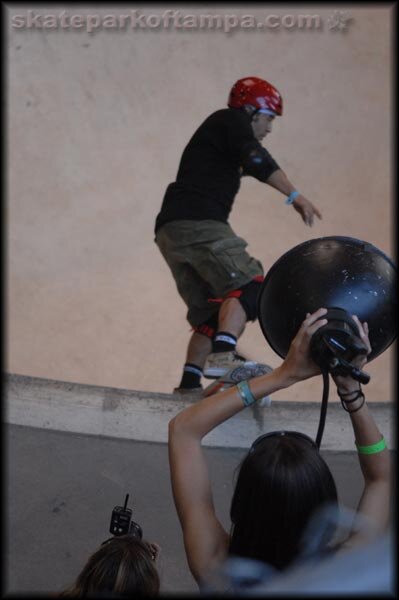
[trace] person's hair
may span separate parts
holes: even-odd
[[[131,536],[125,535],[118,537],[112,538],[101,546],[95,553],[90,556],[86,564],[77,578],[75,583],[61,594],[61,597],[115,597],[121,597],[129,595],[150,597],[159,595],[160,582],[154,559],[149,544]]]
[[[251,119],[258,113],[258,109],[254,106],[249,104],[246,104],[242,106],[240,110],[244,111],[247,114],[251,117]]]
[[[314,511],[327,504],[338,505],[337,491],[333,477],[327,465],[316,448],[305,440],[288,435],[266,437],[248,453],[241,464],[231,504],[230,514],[232,525],[229,553],[266,562],[278,569],[282,569],[289,565],[299,554],[302,535]]]

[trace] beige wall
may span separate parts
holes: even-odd
[[[353,20],[346,31],[328,30],[327,19],[335,8],[245,5],[245,9],[213,5],[209,9],[176,7],[184,13],[253,14],[319,14],[323,23],[322,30],[278,29],[263,31],[210,31],[154,30],[98,31],[92,35],[80,30],[45,31],[9,28],[8,87],[8,252],[7,370],[13,373],[140,390],[169,392],[179,380],[190,330],[185,320],[185,308],[176,291],[169,271],[153,242],[153,225],[166,185],[174,179],[181,152],[196,127],[211,112],[224,106],[230,86],[238,78],[253,74],[271,80],[283,94],[286,113],[275,124],[268,148],[297,187],[323,210],[323,221],[308,229],[280,194],[255,180],[245,178],[231,218],[232,227],[250,242],[249,251],[263,261],[266,271],[281,254],[301,241],[327,235],[347,235],[367,240],[392,256],[391,155],[391,7],[344,7]],[[390,400],[390,350],[370,365],[372,400]],[[249,325],[239,347],[250,356],[277,366],[280,360],[266,344],[257,324]],[[108,14],[128,13],[126,5],[84,9],[55,3],[36,13]],[[321,381],[311,380],[283,393],[287,399],[320,399]],[[170,7],[164,4],[140,9],[146,13],[161,13]],[[25,11],[22,7],[9,9],[9,18]]]

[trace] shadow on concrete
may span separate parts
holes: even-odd
[[[162,549],[160,563],[162,590],[165,594],[180,593],[197,593],[198,589],[189,572],[185,557],[180,527],[172,499],[166,445],[61,432],[8,424],[5,428],[6,470],[6,527],[7,541],[4,548],[7,557],[3,587],[8,593],[59,592],[73,581],[90,554],[107,538],[111,512],[114,506],[123,503],[126,493],[130,493],[130,502],[133,509],[133,518],[142,526],[145,538],[159,543]],[[245,449],[205,448],[209,463],[217,513],[225,527],[229,529],[229,504],[233,487],[234,470],[245,454]],[[355,452],[335,452],[325,451],[323,455],[335,476],[341,500],[348,508],[356,507],[362,489],[362,479]]]

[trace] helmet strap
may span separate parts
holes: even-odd
[[[260,113],[265,114],[272,116],[276,116],[276,114],[273,110],[269,109],[258,109],[257,113],[258,112],[262,112]]]

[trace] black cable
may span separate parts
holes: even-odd
[[[323,393],[320,414],[319,424],[316,439],[316,444],[319,449],[320,447],[322,438],[324,430],[326,418],[328,402],[329,392],[329,371],[325,368],[322,367],[323,385]]]

